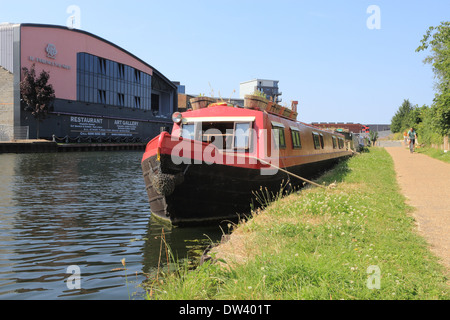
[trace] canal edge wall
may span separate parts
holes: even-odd
[[[120,151],[131,150],[144,151],[146,144],[142,143],[72,143],[62,144],[50,141],[28,141],[10,142],[0,142],[0,154],[5,153],[46,153],[69,152],[105,151]]]

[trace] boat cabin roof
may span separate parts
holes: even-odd
[[[252,121],[264,122],[265,115],[271,121],[272,125],[284,127],[298,129],[298,125],[309,127],[315,131],[331,133],[338,136],[344,136],[338,132],[328,130],[309,124],[284,117],[266,111],[237,107],[234,106],[225,102],[220,103],[214,103],[209,105],[208,107],[195,110],[189,110],[182,113],[183,123],[210,122],[254,122]]]

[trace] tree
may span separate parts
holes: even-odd
[[[440,135],[450,135],[450,90],[445,90],[439,97],[434,99],[432,123],[436,130]]]
[[[399,108],[395,115],[393,117],[391,121],[391,130],[394,134],[395,133],[399,132],[405,129],[409,126],[411,125],[410,122],[410,115],[414,108],[414,106],[410,103],[409,99],[405,99],[401,106]]]
[[[30,112],[37,121],[37,137],[39,140],[39,124],[47,115],[50,108],[55,98],[55,93],[52,85],[47,83],[50,77],[49,73],[44,70],[37,77],[34,63],[30,69],[26,68],[27,67],[22,68],[23,73],[23,77],[20,83],[21,97],[25,104],[24,110]]]
[[[371,141],[373,146],[375,146],[376,142],[378,139],[378,132],[374,131],[370,131],[369,134],[370,141]]]
[[[437,126],[433,123],[435,116],[435,108],[424,105],[424,106],[420,108],[420,116],[416,119],[420,119],[420,122],[415,126],[418,137],[420,137],[420,142],[430,145],[433,144],[442,144],[442,134],[438,132],[435,128]]]
[[[436,131],[443,135],[450,134],[450,22],[443,22],[438,26],[429,28],[421,41],[421,45],[416,50],[416,52],[424,51],[429,49],[431,53],[424,61],[424,63],[428,63],[432,65],[436,80],[436,85],[437,93],[434,98],[432,108],[434,109],[432,113],[433,119],[432,123]]]

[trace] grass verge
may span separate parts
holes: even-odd
[[[450,152],[446,152],[446,153],[442,150],[437,149],[429,147],[424,147],[420,148],[416,148],[415,151],[419,153],[425,154],[431,157],[445,162],[450,163]]]
[[[176,272],[167,274],[157,282],[153,281],[149,299],[194,300],[206,299],[257,300],[283,300],[306,299],[314,300],[345,299],[421,299],[448,299],[450,291],[444,269],[430,252],[424,239],[417,234],[414,220],[409,213],[413,210],[405,204],[405,199],[399,192],[392,160],[386,151],[380,148],[371,148],[370,152],[362,154],[340,164],[321,178],[319,182],[329,184],[337,180],[337,185],[334,189],[309,188],[275,201],[259,212],[251,219],[238,225],[227,242],[215,248],[212,253],[215,262],[209,262],[193,270],[184,265],[179,266]]]

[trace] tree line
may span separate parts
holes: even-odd
[[[391,120],[391,131],[395,133],[404,131],[412,127],[416,129],[421,143],[431,144],[434,143],[441,144],[443,135],[450,135],[450,22],[443,22],[438,26],[429,28],[421,41],[421,45],[416,50],[416,52],[430,50],[430,55],[425,58],[424,63],[431,64],[436,79],[435,86],[436,92],[431,106],[424,105],[420,107],[411,103],[409,99],[405,99]]]

